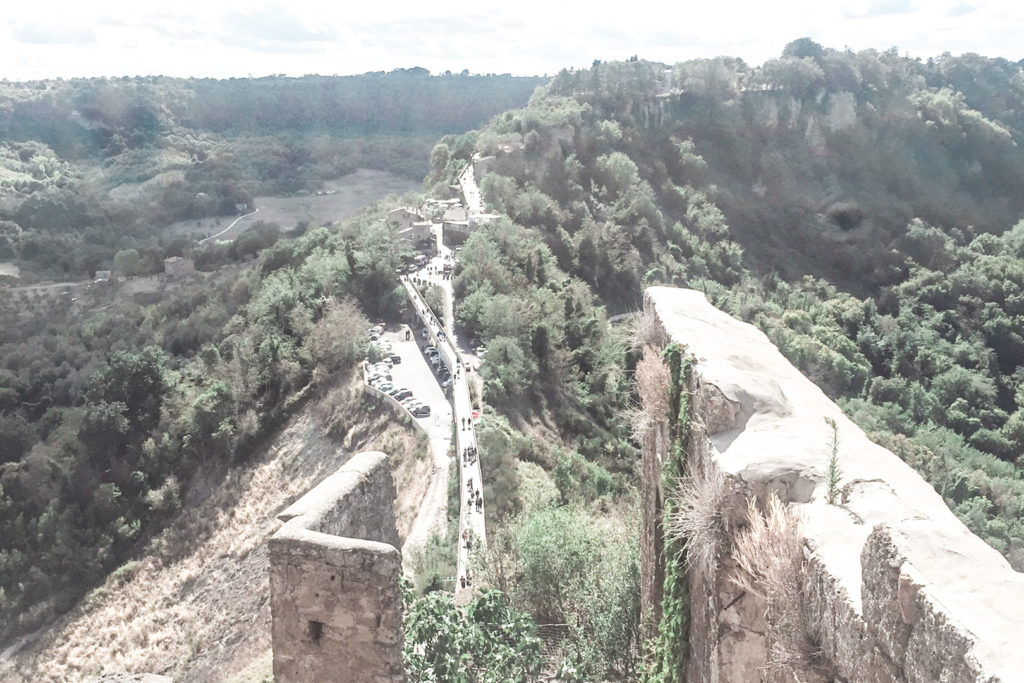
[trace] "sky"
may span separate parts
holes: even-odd
[[[586,68],[595,60],[620,60],[633,56],[668,63],[701,57],[737,56],[754,65],[779,55],[787,43],[804,35],[834,49],[898,49],[900,53],[922,58],[970,52],[1017,61],[1024,58],[1024,2],[1017,0],[702,0],[686,2],[667,0],[591,1],[586,3],[525,0],[498,3],[487,0],[382,0],[378,3],[353,0],[175,0],[158,4],[147,0],[35,1],[8,3],[0,17],[0,78],[19,80],[62,77],[159,75],[226,78],[278,74],[351,74],[419,66],[434,72],[511,73],[517,75],[553,75],[563,68]]]

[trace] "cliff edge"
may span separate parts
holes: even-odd
[[[798,371],[759,330],[714,308],[700,292],[656,286],[645,292],[645,310],[652,332],[648,334],[647,359],[660,358],[660,346],[675,341],[695,360],[686,389],[690,394],[691,426],[687,447],[687,470],[720,481],[721,525],[725,538],[703,562],[691,560],[689,579],[691,602],[689,675],[699,681],[829,679],[852,681],[1024,681],[1024,652],[1017,644],[1024,631],[1024,578],[995,550],[976,537],[956,518],[933,488],[893,453],[871,442],[824,393]],[[800,639],[811,650],[803,674],[772,660],[773,642],[792,637],[773,621],[766,599],[738,586],[734,539],[745,527],[746,500],[765,501],[773,491],[798,518],[803,555],[799,589]],[[663,575],[661,501],[676,493],[664,490],[659,466],[667,451],[666,438],[644,438],[644,494],[646,523],[644,541],[644,609],[658,615]],[[838,437],[838,460],[842,473],[837,504],[827,504],[827,473],[834,435]],[[835,420],[835,433],[825,418]]]

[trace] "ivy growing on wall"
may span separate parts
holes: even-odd
[[[686,575],[686,557],[682,541],[666,537],[664,550],[666,563],[662,603],[662,614],[655,646],[655,659],[649,679],[652,683],[673,683],[684,680],[688,653],[689,597]],[[690,429],[690,405],[689,386],[693,359],[677,344],[670,344],[662,353],[670,371],[669,422],[670,449],[662,468],[662,489],[667,492],[684,473]],[[663,519],[671,514],[675,496],[668,495],[664,504]]]

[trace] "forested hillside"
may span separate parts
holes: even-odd
[[[0,355],[0,529],[0,619],[4,636],[33,626],[72,606],[83,592],[130,556],[142,552],[151,534],[178,512],[189,497],[191,475],[200,467],[227,465],[245,457],[326,380],[349,374],[365,353],[367,316],[395,315],[402,299],[393,276],[403,250],[375,215],[355,219],[337,230],[317,229],[298,239],[267,247],[257,261],[194,277],[182,285],[139,296],[118,296],[111,287],[94,287],[80,309],[65,302],[0,294]]]
[[[109,269],[114,253],[123,247],[143,251],[146,263],[159,263],[164,256],[180,255],[189,245],[181,233],[162,230],[169,223],[251,211],[254,196],[320,191],[324,182],[361,168],[386,170],[419,181],[427,171],[429,150],[440,135],[474,128],[498,112],[524,104],[541,79],[504,76],[430,75],[423,69],[410,69],[357,76],[213,80],[152,77],[43,81],[23,83],[0,82],[0,261],[13,261],[21,267],[23,280],[88,278],[98,269]]]
[[[1,256],[42,273],[83,273],[136,241],[167,254],[193,248],[159,233],[165,221],[214,215],[250,201],[254,194],[308,190],[356,165],[426,175],[426,185],[442,195],[476,154],[487,207],[506,215],[473,232],[462,246],[454,280],[456,321],[466,337],[483,341],[483,418],[478,433],[486,489],[489,554],[476,559],[484,581],[503,590],[514,613],[565,626],[563,680],[637,680],[654,665],[640,640],[633,376],[637,356],[627,333],[607,316],[637,310],[645,285],[668,284],[702,289],[716,305],[761,327],[786,355],[880,441],[918,469],[973,530],[1024,569],[1024,204],[1024,73],[1018,64],[971,55],[916,61],[892,51],[836,51],[802,38],[760,67],[727,58],[662,65],[635,59],[559,73],[521,108],[500,113],[478,131],[463,132],[497,111],[522,104],[536,80],[462,76],[428,77],[416,70],[344,79],[74,81],[0,86]],[[180,505],[183,483],[199,462],[240,457],[331,372],[343,372],[355,362],[366,316],[395,315],[401,306],[393,273],[404,255],[376,208],[359,219],[283,242],[270,225],[233,244],[195,253],[207,274],[163,294],[105,298],[101,289],[75,306],[58,307],[37,297],[4,297],[0,345],[0,617],[11,632],[32,626],[72,604],[88,584],[144,547],[148,533]],[[115,201],[128,184],[146,184],[146,203]]]
[[[445,138],[433,149],[430,182],[445,183],[477,153],[485,158],[481,189],[489,206],[511,217],[471,235],[455,284],[465,297],[457,313],[464,324],[489,342],[488,359],[502,362],[484,367],[487,397],[524,432],[546,424],[563,438],[557,450],[520,448],[518,458],[536,461],[580,482],[598,482],[605,492],[632,465],[617,372],[630,369],[631,357],[604,332],[602,307],[615,314],[639,307],[644,285],[669,284],[703,289],[715,304],[761,327],[788,356],[882,442],[915,466],[973,530],[1024,569],[1024,398],[1019,389],[1024,373],[1024,212],[1023,75],[1020,65],[971,55],[922,61],[887,52],[830,50],[805,39],[789,44],[782,57],[755,68],[735,59],[696,60],[669,66],[634,60],[561,73],[522,110],[506,112],[476,134]],[[507,518],[515,529],[531,522],[521,514]]]

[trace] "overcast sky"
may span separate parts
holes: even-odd
[[[155,4],[151,0],[31,1],[7,2],[0,19],[0,78],[19,80],[54,77],[148,75],[231,77],[274,74],[349,74],[421,66],[435,73],[468,69],[474,73],[553,74],[563,67],[587,67],[594,59],[615,60],[633,56],[670,63],[696,57],[739,56],[754,65],[779,55],[786,42],[806,35],[828,47],[884,50],[895,46],[902,53],[923,57],[974,52],[1016,60],[1024,58],[1024,3],[1020,0],[755,0],[636,0],[578,3],[528,0],[494,3],[483,0],[408,1],[303,0],[174,0]]]

